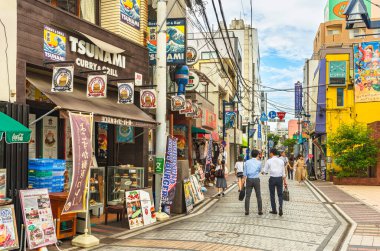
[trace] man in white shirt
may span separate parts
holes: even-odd
[[[285,169],[285,165],[283,160],[277,157],[277,149],[271,149],[270,154],[270,159],[266,163],[263,172],[267,174],[268,172],[270,173],[269,184],[270,196],[272,211],[269,212],[272,214],[277,214],[277,211],[275,199],[275,189],[277,192],[279,203],[279,215],[282,216],[283,214],[282,205],[283,207],[283,185],[287,186],[286,179]]]

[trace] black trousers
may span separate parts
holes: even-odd
[[[283,204],[283,178],[281,177],[270,177],[269,180],[269,184],[270,198],[272,210],[273,211],[277,212],[276,206],[275,195],[275,190],[277,190],[278,199],[279,203],[279,207],[282,208]]]
[[[246,187],[245,206],[245,212],[249,213],[250,201],[251,196],[253,188],[255,189],[256,196],[258,208],[258,212],[262,212],[262,202],[260,186],[260,179],[258,178],[247,178],[246,183]]]

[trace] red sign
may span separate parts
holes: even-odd
[[[216,123],[217,119],[216,118],[216,114],[208,110],[204,109],[202,113],[202,127],[208,128],[213,130],[216,129]]]
[[[281,120],[283,120],[285,118],[286,112],[277,112],[277,117]]]

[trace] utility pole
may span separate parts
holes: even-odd
[[[157,5],[157,28],[158,32],[157,37],[156,70],[155,80],[157,87],[157,101],[158,105],[156,111],[156,119],[158,123],[156,133],[156,158],[165,158],[166,146],[167,139],[166,130],[166,116],[167,102],[166,98],[167,94],[167,68],[166,45],[166,22],[167,4],[167,0],[158,0]],[[155,200],[156,210],[161,211],[161,184],[162,174],[155,174]]]

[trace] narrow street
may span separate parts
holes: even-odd
[[[106,245],[107,250],[231,250],[332,250],[337,244],[347,224],[316,197],[306,184],[298,185],[291,181],[289,186],[291,201],[284,204],[284,213],[283,217],[269,214],[270,208],[268,184],[268,177],[263,176],[261,181],[262,189],[264,215],[260,217],[257,213],[256,202],[253,196],[251,202],[251,212],[249,216],[244,216],[244,203],[237,200],[237,187],[233,186],[225,197],[218,199],[216,203],[200,215],[190,215],[185,217],[180,221],[150,230],[140,231],[135,234],[117,235],[101,240],[101,246],[91,250],[104,250]]]

